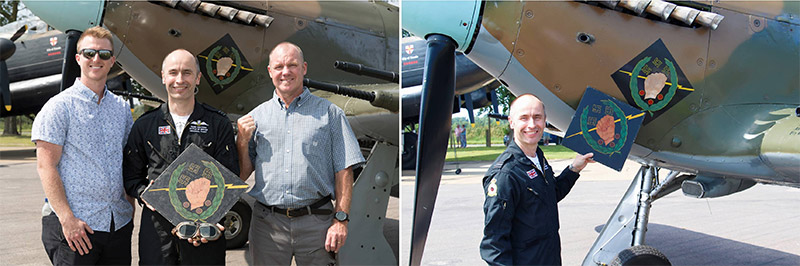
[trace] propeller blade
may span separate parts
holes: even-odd
[[[10,39],[13,42],[17,40],[20,37],[27,31],[28,27],[27,25],[23,25],[18,31],[14,33]]]
[[[455,82],[455,50],[457,43],[450,38],[443,35],[433,34],[427,37],[427,45],[426,66],[424,74],[420,111],[417,152],[416,184],[410,257],[410,265],[420,265],[431,220],[443,168],[451,126],[452,111],[454,106]]]
[[[16,49],[16,45],[10,39],[0,38],[0,95],[3,100],[3,104],[6,111],[11,111],[12,105],[11,106],[10,85],[9,74],[7,65],[6,60],[11,57],[14,53]]]
[[[472,92],[461,95],[464,97],[465,107],[468,113],[469,122],[474,129],[475,126],[475,120],[473,112],[474,104],[473,106]]]
[[[3,100],[3,104],[6,111],[11,111],[12,108],[11,101],[9,77],[8,69],[5,60],[1,60],[0,63],[0,92]]]
[[[62,81],[60,91],[63,91],[71,86],[74,82],[76,78],[80,76],[80,68],[76,61],[75,56],[77,52],[77,42],[82,32],[75,30],[68,30],[66,33],[67,39],[64,56],[64,63],[62,67]]]

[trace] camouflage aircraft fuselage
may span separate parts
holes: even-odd
[[[630,155],[639,162],[711,177],[732,177],[800,187],[800,118],[795,113],[800,101],[800,2],[715,2],[690,3],[698,7],[725,17],[715,30],[705,26],[689,26],[673,20],[666,21],[603,7],[597,3],[535,1],[525,2],[499,1],[478,2],[480,6],[479,19],[462,25],[477,28],[470,42],[460,43],[459,49],[478,65],[503,82],[516,94],[533,93],[545,102],[548,121],[565,132],[577,107],[585,88],[590,86],[648,112],[649,116],[638,135]],[[664,89],[647,96],[639,86],[653,74],[659,74],[666,78]],[[639,55],[659,42],[663,43],[659,51],[670,56]],[[412,32],[418,35],[429,32]]]
[[[226,1],[210,4],[221,8],[212,17],[201,10],[208,3],[204,3],[193,12],[181,6],[192,1],[184,1],[173,8],[164,2],[138,1],[108,1],[101,5],[102,19],[101,24],[109,29],[114,35],[117,60],[128,74],[159,98],[167,99],[166,91],[161,81],[161,64],[164,57],[174,49],[183,48],[198,56],[202,77],[197,98],[230,114],[244,114],[273,96],[274,87],[267,71],[268,56],[273,47],[284,41],[293,42],[303,49],[305,59],[308,63],[307,78],[367,90],[398,90],[399,86],[382,80],[348,73],[333,69],[334,60],[347,61],[398,73],[399,8],[385,3],[308,1],[288,2],[258,1]],[[324,96],[345,111],[358,135],[397,144],[397,127],[374,126],[370,121],[392,119],[397,120],[397,114],[371,105],[367,101],[313,92]],[[247,12],[270,18],[268,23],[242,20],[239,16]],[[236,18],[224,18],[225,13],[232,9],[239,11]],[[47,21],[48,16],[38,9],[31,8]]]

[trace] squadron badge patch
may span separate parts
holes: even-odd
[[[219,94],[243,78],[254,70],[230,35],[231,34],[227,34],[218,40],[201,53],[197,55],[204,78],[208,83],[216,94]]]
[[[642,124],[645,113],[614,98],[590,87],[586,90],[566,133],[562,145],[581,154],[594,153],[593,159],[598,162],[618,171],[622,168]]]
[[[497,180],[493,178],[490,182],[490,184],[487,190],[487,196],[489,197],[493,197],[497,196],[497,183],[496,185]]]
[[[646,112],[643,122],[645,125],[669,109],[689,94],[694,90],[678,64],[661,39],[659,39],[611,75],[613,79],[629,104]]]

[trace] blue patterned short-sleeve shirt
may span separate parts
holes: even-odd
[[[122,151],[132,124],[132,119],[128,102],[105,89],[103,98],[98,105],[98,95],[76,79],[74,85],[51,98],[37,115],[33,123],[31,140],[35,142],[40,140],[62,146],[62,155],[56,168],[62,180],[67,200],[72,211],[76,217],[86,222],[93,230],[109,232],[112,214],[116,231],[132,220],[133,208],[124,196],[122,173]]]
[[[303,93],[290,103],[287,109],[275,92],[272,99],[259,105],[248,114],[253,116],[256,127],[253,138],[250,142],[249,153],[255,169],[255,185],[249,194],[264,204],[281,208],[297,208],[307,206],[326,196],[335,197],[335,173],[364,161],[357,140],[343,111],[331,102],[311,94],[305,87]]]

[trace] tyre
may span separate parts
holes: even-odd
[[[252,211],[251,207],[245,201],[239,200],[226,214],[224,228],[225,226],[226,248],[229,249],[235,249],[243,247],[248,240],[248,235],[251,221]]]
[[[412,170],[416,168],[417,143],[418,135],[412,132],[403,132],[403,141],[402,164],[402,170]]]
[[[668,259],[659,251],[654,247],[643,245],[638,246],[634,246],[621,251],[610,265],[615,266],[623,266],[646,265],[671,265]]]

